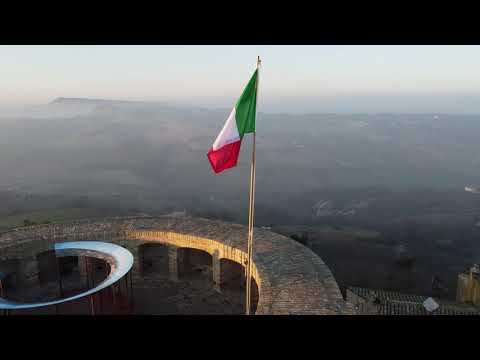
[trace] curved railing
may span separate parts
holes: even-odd
[[[133,256],[130,251],[118,245],[111,243],[92,241],[80,241],[76,242],[71,242],[57,243],[54,247],[57,257],[76,255],[85,255],[102,258],[104,260],[110,260],[110,272],[106,279],[96,286],[84,292],[69,297],[47,302],[29,303],[21,303],[9,300],[4,298],[0,298],[0,309],[7,310],[13,310],[30,309],[57,305],[80,299],[89,296],[109,287],[117,282],[121,279],[129,272],[133,265]]]

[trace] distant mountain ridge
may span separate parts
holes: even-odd
[[[74,105],[139,105],[143,104],[148,105],[166,105],[166,102],[159,102],[151,101],[153,102],[143,101],[120,100],[104,99],[78,98],[59,97],[52,100],[49,104]]]

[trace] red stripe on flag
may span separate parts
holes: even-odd
[[[228,144],[219,149],[215,151],[211,148],[207,155],[210,162],[213,170],[215,173],[219,173],[225,170],[236,166],[240,150],[241,140]]]

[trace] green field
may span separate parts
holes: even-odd
[[[67,208],[63,209],[43,210],[37,211],[17,214],[0,217],[0,230],[4,231],[12,228],[24,226],[24,221],[26,220],[38,224],[47,222],[56,223],[79,219],[92,218],[106,216],[105,212],[93,209],[83,208]]]

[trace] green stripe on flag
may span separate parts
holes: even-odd
[[[256,95],[257,91],[256,87],[258,72],[258,68],[252,76],[239,99],[236,104],[236,113],[235,117],[238,130],[239,134],[241,138],[247,133],[251,133],[255,132],[256,103]]]

